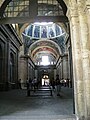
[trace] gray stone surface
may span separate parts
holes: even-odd
[[[75,120],[75,115],[73,115],[73,104],[72,93],[72,89],[70,88],[66,88],[62,87],[61,92],[61,96],[57,97],[55,92],[53,92],[53,96],[49,96],[50,92],[48,93],[43,93],[43,95],[42,96],[41,92],[39,96],[36,96],[40,93],[35,92],[34,94],[32,91],[32,96],[28,97],[27,98],[26,91],[27,90],[13,90],[5,92],[0,92],[0,120],[33,120]]]

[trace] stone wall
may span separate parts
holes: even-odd
[[[1,55],[2,58],[0,58],[1,64],[1,68],[0,72],[1,70],[0,79],[0,90],[6,90],[10,89],[15,88],[17,87],[18,77],[18,56],[19,48],[21,44],[20,40],[14,30],[12,26],[10,25],[0,25],[0,45],[2,53],[2,57]]]

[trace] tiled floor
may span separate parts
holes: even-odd
[[[31,94],[34,96],[27,97],[26,92],[27,94],[26,90],[13,90],[5,92],[0,92],[0,120],[22,120],[20,119],[27,120],[60,120],[76,120],[73,118],[75,118],[73,114],[73,105],[72,92],[72,88],[62,87],[61,92],[61,96],[56,96],[56,94],[57,93],[53,92],[53,96],[48,95],[51,93],[46,93],[43,95],[39,94],[41,95],[37,96],[38,92],[34,93],[36,95]]]

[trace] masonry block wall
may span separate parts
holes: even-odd
[[[18,56],[19,48],[21,44],[20,40],[17,35],[12,26],[10,25],[0,25],[0,90],[6,90],[16,88],[17,86],[18,80],[17,82],[18,78]]]

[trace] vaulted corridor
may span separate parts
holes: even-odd
[[[22,119],[27,120],[63,120],[90,120],[90,0],[0,0],[0,120],[12,120],[16,119],[18,120]]]

